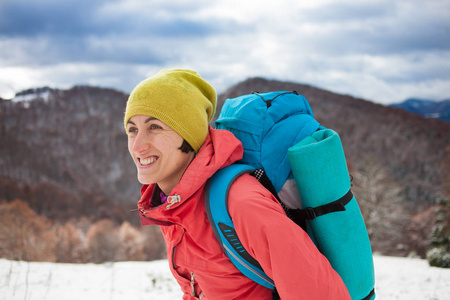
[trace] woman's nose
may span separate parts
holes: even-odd
[[[132,150],[135,154],[139,154],[149,149],[150,145],[150,143],[145,135],[141,133],[138,133],[135,138],[132,146]]]

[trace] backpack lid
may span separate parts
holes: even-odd
[[[286,180],[293,178],[287,154],[287,150],[292,146],[321,127],[319,123],[315,120],[310,106],[305,97],[299,95],[295,92],[279,91],[278,92],[256,93],[229,99],[225,101],[218,119],[215,123],[217,129],[225,129],[230,131],[242,142],[244,149],[244,158],[238,162],[248,164],[258,169],[263,167],[278,194]]]

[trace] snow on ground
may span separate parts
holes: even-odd
[[[100,299],[118,300],[123,299],[153,299],[164,300],[181,299],[181,293],[169,270],[167,261],[163,260],[151,262],[123,262],[100,264],[63,264],[11,261],[0,258],[0,300],[60,300],[83,299],[81,300]],[[392,299],[413,299],[444,300],[450,299],[450,269],[433,268],[428,266],[427,260],[379,256],[375,255],[374,260],[375,264],[377,300]]]

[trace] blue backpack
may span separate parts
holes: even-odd
[[[216,123],[216,128],[229,130],[242,142],[244,149],[243,159],[236,163],[219,171],[208,181],[205,202],[207,214],[216,236],[224,251],[237,268],[245,275],[256,282],[276,291],[273,280],[266,275],[260,265],[244,248],[239,240],[227,208],[227,193],[234,180],[244,173],[251,173],[279,200],[289,217],[306,231],[321,253],[325,255],[332,266],[342,278],[353,299],[375,299],[374,285],[375,281],[372,252],[366,228],[358,204],[350,189],[351,185],[345,158],[340,139],[337,133],[320,125],[314,118],[311,108],[305,97],[295,92],[279,91],[264,93],[254,93],[226,100]]]

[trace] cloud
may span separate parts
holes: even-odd
[[[10,37],[32,37],[38,35],[64,35],[68,34],[78,36],[85,34],[91,29],[98,29],[95,23],[95,13],[105,0],[96,1],[80,0],[55,1],[47,0],[36,1],[28,0],[2,1],[0,8],[0,34]]]
[[[196,69],[221,92],[233,84],[252,76],[263,76],[268,78],[306,83],[379,102],[399,101],[404,97],[431,95],[437,99],[449,98],[450,84],[448,59],[450,55],[450,2],[438,0],[423,2],[417,0],[399,1],[377,0],[360,1],[348,0],[286,1],[181,0],[173,1],[115,0],[111,1],[65,0],[5,0],[0,3],[0,73],[0,96],[5,91],[25,89],[31,84],[38,86],[66,87],[82,83],[113,87],[128,93],[142,79],[166,67],[184,67]]]
[[[142,14],[140,8],[119,10],[126,4],[133,6],[137,1],[104,1],[73,0],[65,1],[44,1],[21,0],[17,1],[6,1],[2,4],[0,12],[0,35],[7,39],[16,41],[18,47],[30,49],[29,56],[34,58],[35,64],[46,64],[51,60],[56,63],[67,61],[78,62],[101,61],[159,64],[163,63],[164,57],[161,53],[168,53],[167,48],[176,47],[174,40],[183,41],[200,39],[217,34],[225,30],[233,30],[234,24],[226,21],[198,20],[188,16],[185,10],[177,9],[167,5],[156,6],[150,5],[144,5],[149,14]],[[164,47],[164,51],[152,50]],[[39,47],[28,47],[34,43]],[[24,56],[25,63],[30,62]],[[7,56],[11,54],[6,51]]]
[[[334,3],[324,7],[318,7],[301,11],[302,22],[298,23],[298,33],[314,46],[314,51],[330,54],[337,54],[362,53],[374,55],[383,54],[406,53],[411,51],[450,50],[450,40],[449,29],[450,23],[449,16],[450,4],[439,5],[421,4],[417,6],[408,1],[398,2],[386,1],[364,2],[344,2]],[[442,9],[449,9],[444,13]]]
[[[56,39],[60,37],[92,37],[125,35],[146,38],[154,36],[163,36],[168,38],[177,37],[205,37],[225,30],[229,32],[234,29],[233,24],[223,19],[214,19],[210,18],[200,19],[194,15],[199,3],[180,6],[174,6],[172,1],[167,4],[155,0],[150,3],[146,1],[112,1],[100,0],[96,1],[82,0],[42,0],[38,1],[32,0],[5,0],[0,5],[0,35],[8,37],[51,37]]]

